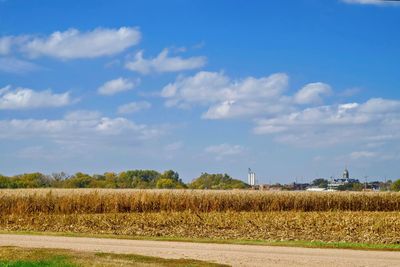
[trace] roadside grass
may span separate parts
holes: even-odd
[[[231,244],[246,245],[276,246],[291,247],[318,248],[333,248],[342,249],[365,250],[397,251],[400,251],[400,244],[376,244],[364,243],[342,242],[305,241],[297,240],[290,241],[268,240],[254,240],[232,239],[217,239],[195,238],[173,237],[155,237],[151,236],[147,237],[141,236],[117,235],[103,234],[87,234],[71,232],[56,232],[12,231],[0,231],[0,234],[9,234],[32,235],[43,235],[56,236],[77,237],[102,238],[118,239],[139,240],[165,241],[199,243]]]
[[[168,259],[130,254],[95,253],[85,252],[79,252],[67,250],[55,249],[39,249],[31,248],[9,247],[0,247],[0,267],[56,267],[67,267],[90,266],[155,266],[172,267],[174,266],[183,267],[228,266],[207,262],[188,259]]]

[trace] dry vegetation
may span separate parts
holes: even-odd
[[[218,191],[161,190],[0,190],[0,230],[12,231],[72,232],[90,234],[107,234],[133,236],[152,236],[194,238],[273,240],[295,240],[336,242],[340,241],[379,244],[400,244],[400,193],[290,192]]]
[[[383,192],[379,193],[373,192],[360,193],[354,192],[269,192],[244,190],[238,191],[173,190],[127,190],[55,189],[22,189],[18,190],[0,190],[0,214],[24,214],[37,213],[58,214],[89,213],[120,213],[143,212],[181,212],[185,211],[200,212],[212,212],[239,211],[258,212],[285,211],[300,211],[304,212],[319,211],[400,211],[400,193]]]

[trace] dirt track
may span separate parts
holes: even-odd
[[[0,234],[0,246],[15,246],[37,248],[56,248],[69,249],[81,251],[96,251],[118,253],[129,253],[167,258],[188,258],[223,263],[235,266],[349,266],[400,266],[400,252],[372,251],[341,250],[337,249],[317,249],[240,245],[218,244],[191,243],[159,241],[129,240],[65,237],[17,235]]]

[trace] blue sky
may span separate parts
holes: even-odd
[[[0,173],[9,174],[37,171],[48,173],[59,171],[97,173],[135,169],[177,170],[186,182],[204,172],[226,172],[237,178],[245,179],[248,166],[255,170],[261,183],[277,182],[308,181],[316,177],[338,176],[347,165],[352,177],[399,178],[400,141],[400,34],[396,25],[400,25],[400,7],[394,2],[370,0],[226,1],[33,1],[2,0],[0,8]]]

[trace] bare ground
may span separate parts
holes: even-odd
[[[400,252],[327,249],[257,246],[250,245],[210,244],[161,241],[130,240],[74,237],[43,236],[0,234],[0,246],[14,246],[34,248],[52,248],[69,249],[79,251],[101,252],[114,253],[127,253],[176,259],[183,258],[187,258],[219,263],[228,264],[234,266],[350,266],[400,266]]]

